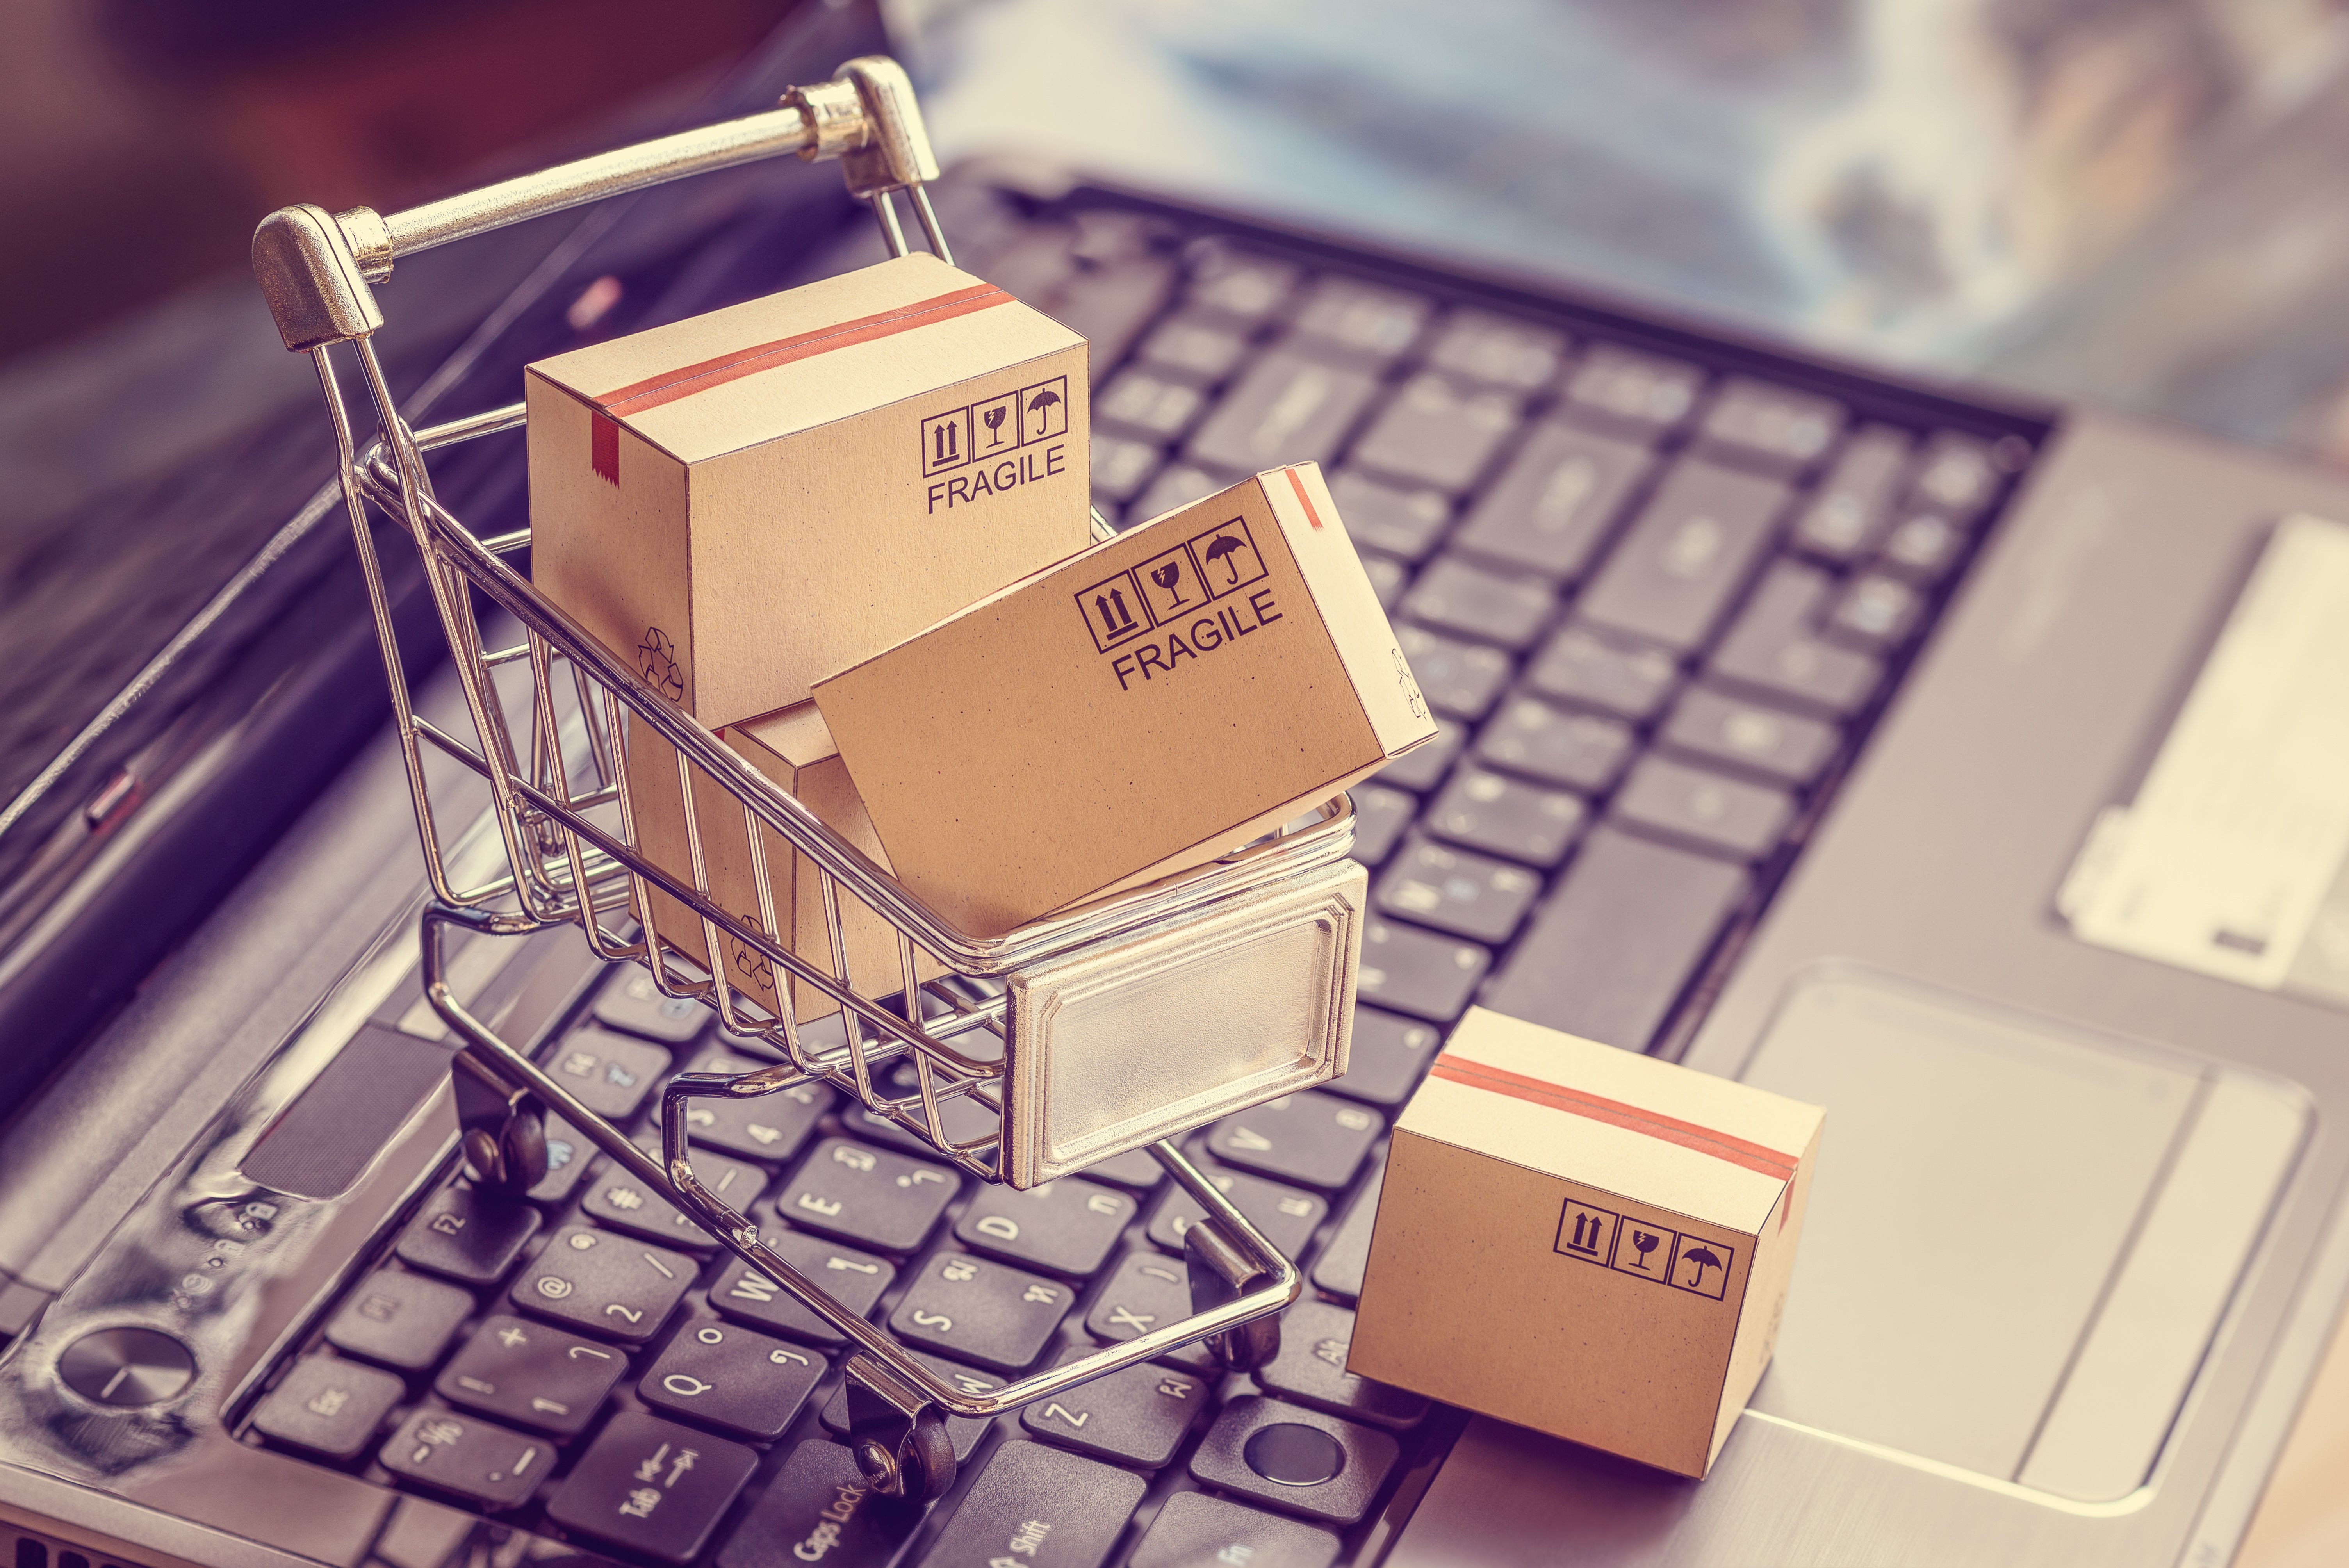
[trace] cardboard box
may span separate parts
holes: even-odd
[[[1435,727],[1316,466],[1275,469],[1136,528],[992,596],[905,643],[817,684],[816,696],[903,882],[966,932],[995,935],[1049,913],[1208,861],[1293,818],[1435,735]]]
[[[534,581],[550,597],[686,710],[714,728],[805,700],[812,681],[892,645],[983,594],[1089,543],[1087,347],[1082,338],[979,280],[917,254],[530,365],[525,377]]]
[[[881,842],[814,704],[802,702],[779,713],[719,728],[718,738],[864,852],[887,867]],[[630,715],[626,769],[639,843],[653,861],[689,885],[693,875],[674,749],[657,732]],[[694,800],[712,900],[752,925],[762,926],[742,806],[698,769],[694,769]],[[763,824],[760,831],[782,946],[837,976],[822,895],[822,879],[813,862]],[[877,997],[902,990],[902,959],[894,926],[844,889],[838,901],[851,982],[864,995]],[[706,968],[710,965],[701,921],[681,903],[655,888],[649,923],[669,945]],[[772,965],[748,944],[724,941],[725,971],[735,985],[770,1010],[780,1012]],[[838,1005],[816,987],[794,979],[792,993],[797,1017],[806,1023],[838,1012]],[[943,972],[936,961],[917,948],[917,978],[926,981]]]
[[[1347,1367],[1353,1373],[1695,1478],[1706,1472],[1773,1355],[1825,1112],[1819,1108],[1485,1010],[1471,1009],[1395,1125]]]

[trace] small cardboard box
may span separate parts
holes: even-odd
[[[1471,1009],[1395,1125],[1348,1364],[1353,1373],[1694,1478],[1705,1474],[1774,1352],[1824,1115],[1819,1108],[1481,1009]]]
[[[809,701],[774,714],[718,729],[718,738],[864,853],[887,867],[881,843],[820,714]],[[638,843],[656,863],[690,885],[691,861],[677,770],[677,752],[657,732],[630,715],[626,764]],[[698,768],[692,770],[695,809],[712,900],[752,926],[762,926],[742,806]],[[823,900],[822,879],[814,863],[762,824],[761,837],[782,946],[837,977]],[[894,927],[844,889],[838,900],[851,983],[863,994],[877,997],[902,990],[902,959]],[[706,968],[709,961],[701,921],[680,902],[654,888],[650,924],[668,944]],[[771,1011],[779,1011],[773,967],[763,954],[743,944],[726,939],[725,971],[735,985]],[[802,1023],[835,1014],[839,1006],[814,986],[794,979],[792,999]],[[917,978],[926,981],[942,972],[935,961],[917,948]]]
[[[1083,339],[992,286],[920,253],[583,349],[526,367],[533,578],[545,593],[653,685],[712,728],[805,700],[813,680],[879,651],[1002,584],[1083,548],[1089,542],[1087,348]]]
[[[1208,861],[1291,819],[1435,735],[1435,727],[1317,468],[1276,469],[1138,527],[991,596],[892,649],[817,684],[816,696],[903,882],[954,923],[974,934],[997,935],[1033,918]]]

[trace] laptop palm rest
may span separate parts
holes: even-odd
[[[1843,967],[1796,982],[1744,1074],[1746,1081],[1830,1109],[1780,1343],[1750,1408],[1769,1418],[2087,1503],[2118,1499],[2145,1482],[2301,1143],[2308,1114],[2303,1097],[2282,1085]]]

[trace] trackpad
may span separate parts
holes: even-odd
[[[2144,1481],[2302,1140],[2308,1115],[2304,1098],[2286,1085],[2145,1051],[2054,1023],[1845,969],[1797,983],[1744,1076],[1747,1082],[1829,1108],[1782,1336],[1751,1408],[1803,1426],[1885,1446],[2082,1501],[2119,1498]]]

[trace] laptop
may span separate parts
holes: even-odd
[[[1272,1364],[1242,1377],[1186,1352],[989,1423],[956,1421],[957,1486],[923,1511],[865,1491],[845,1447],[840,1338],[557,1125],[547,1177],[522,1201],[475,1189],[459,1160],[446,1036],[416,980],[422,867],[345,538],[316,484],[328,433],[295,403],[200,464],[208,518],[257,549],[175,638],[126,619],[109,686],[53,762],[10,776],[0,989],[14,1112],[0,1142],[0,1531],[20,1568],[435,1568],[574,1560],[701,1568],[885,1564],[2223,1563],[2234,1551],[2349,1282],[2341,1151],[2317,1130],[2348,1088],[2349,830],[2340,800],[2349,477],[2166,427],[1934,387],[1450,263],[1035,169],[972,164],[936,192],[958,262],[1083,332],[1093,345],[1096,503],[1132,523],[1278,460],[1321,462],[1444,734],[1353,793],[1371,886],[1350,1071],[1337,1082],[1197,1131],[1189,1150],[1309,1279]],[[1705,1481],[1690,1482],[1346,1374],[1388,1123],[1472,1004],[1826,1105],[1828,1124],[1776,1359]],[[1072,1287],[1043,1341],[983,1326],[936,1364],[976,1390],[1180,1312],[1184,1202],[1147,1159],[1119,1158],[1030,1199],[967,1182],[898,1134],[811,1089],[708,1132],[731,1200],[845,1299],[918,1337],[910,1288],[936,1254]],[[786,167],[675,190],[429,283],[478,306],[471,328],[400,350],[395,378],[440,388],[443,415],[508,401],[528,360],[879,258],[869,219],[823,174]],[[748,1066],[760,1048],[554,932],[472,943],[451,959],[459,995],[633,1134],[668,1073]],[[884,43],[870,10],[844,5],[793,19],[711,119]],[[443,501],[487,534],[523,524],[518,440],[499,437],[435,469]],[[538,1261],[602,1249],[656,1268],[563,1292]],[[398,624],[421,650],[423,595],[395,582]]]

